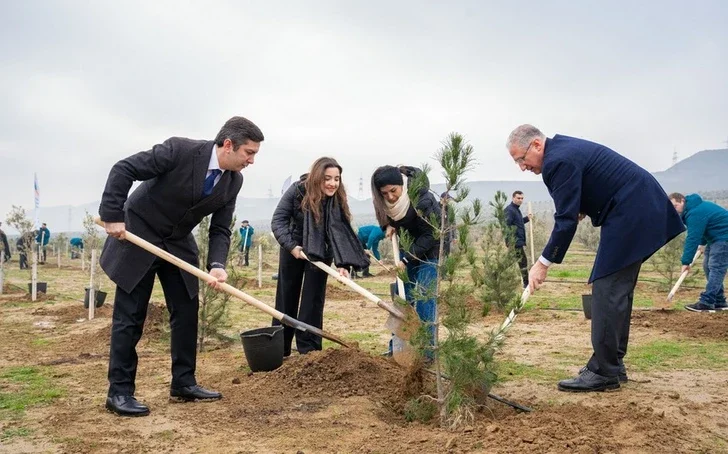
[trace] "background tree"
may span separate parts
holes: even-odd
[[[6,217],[7,224],[19,232],[22,242],[22,246],[27,257],[28,265],[29,280],[32,280],[32,269],[30,263],[35,243],[35,237],[33,233],[34,223],[27,217],[25,209],[19,206],[12,205],[11,210]],[[22,251],[18,251],[19,256]]]
[[[198,313],[198,351],[202,352],[211,337],[224,343],[230,343],[235,340],[224,334],[223,330],[230,327],[229,320],[229,303],[232,298],[230,294],[215,290],[208,286],[206,282],[200,280],[200,305]],[[230,227],[233,233],[231,240],[231,246],[226,265],[226,270],[228,274],[227,283],[236,288],[244,288],[245,280],[240,270],[235,267],[239,253],[240,235],[235,229],[236,221],[234,216]],[[200,268],[206,271],[209,242],[210,215],[202,220],[197,229],[196,240],[199,251]]]

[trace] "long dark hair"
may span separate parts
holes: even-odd
[[[313,163],[307,178],[304,183],[306,192],[302,202],[302,208],[313,213],[316,224],[320,223],[322,218],[321,209],[321,202],[326,196],[321,188],[325,180],[325,173],[326,169],[334,167],[338,168],[340,173],[339,187],[333,197],[337,199],[347,221],[351,223],[351,215],[347,200],[347,196],[343,182],[343,169],[334,158],[327,157],[323,157],[318,159]]]

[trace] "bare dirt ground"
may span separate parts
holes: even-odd
[[[691,361],[680,355],[663,364],[649,363],[651,348],[658,343],[725,349],[728,338],[728,314],[694,314],[679,310],[636,310],[633,317],[630,347],[634,350],[635,364],[626,359],[630,381],[616,392],[579,394],[557,392],[556,379],[574,375],[590,355],[589,321],[577,310],[533,309],[520,315],[499,358],[505,363],[501,381],[492,392],[534,409],[524,414],[491,400],[477,413],[474,425],[452,432],[432,424],[406,423],[402,411],[405,401],[425,387],[392,361],[379,355],[389,339],[382,311],[337,284],[329,287],[324,328],[360,343],[360,351],[331,348],[305,356],[293,355],[276,372],[250,373],[240,344],[199,353],[197,377],[201,385],[221,391],[225,397],[218,402],[176,404],[169,401],[170,365],[164,301],[155,293],[138,353],[137,397],[151,407],[151,415],[144,418],[120,418],[104,410],[113,291],[92,322],[77,297],[58,296],[69,291],[58,282],[43,301],[32,303],[22,291],[0,296],[0,373],[23,365],[41,369],[65,393],[48,404],[29,407],[23,414],[0,417],[0,434],[27,428],[27,436],[5,436],[0,443],[0,452],[80,452],[125,453],[169,452],[262,453],[395,453],[518,452],[637,453],[728,452],[728,366],[724,356]],[[269,324],[269,319],[240,304],[235,306],[233,333]],[[581,285],[565,290],[563,284],[549,284],[540,295],[543,300],[581,293]],[[383,275],[363,282],[377,294],[385,295],[391,276]],[[502,321],[503,314],[491,314],[473,328],[483,334]],[[259,298],[271,304],[272,269],[268,269]],[[664,294],[646,288],[639,291],[642,298],[664,298]],[[0,393],[9,392],[14,385],[0,378]],[[680,294],[686,303],[697,295],[697,289]],[[79,270],[78,277],[65,278],[79,287],[84,278]]]

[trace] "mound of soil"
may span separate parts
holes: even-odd
[[[518,413],[485,425],[483,445],[499,444],[499,450],[494,452],[511,452],[528,448],[531,452],[622,452],[625,448],[632,452],[690,452],[697,448],[685,441],[685,430],[650,410],[622,402],[596,407],[590,407],[580,404],[571,404],[546,408],[529,413]]]
[[[285,361],[282,367],[260,378],[261,382],[267,387],[289,390],[300,396],[322,396],[333,397],[368,396],[377,399],[391,399],[399,396],[405,383],[405,371],[388,359],[378,357],[353,349],[328,349],[294,357]]]
[[[728,313],[698,313],[683,311],[669,311],[634,311],[632,315],[632,323],[639,326],[661,330],[665,333],[674,333],[684,337],[700,339],[705,339],[724,340],[728,339]]]
[[[65,305],[57,307],[53,306],[50,306],[38,308],[32,311],[32,315],[51,317],[55,318],[62,323],[76,323],[77,320],[88,318],[88,309],[84,307],[82,302],[78,302],[71,305]],[[95,308],[95,317],[102,317],[107,318],[111,317],[113,310],[113,306],[105,303],[101,308]]]

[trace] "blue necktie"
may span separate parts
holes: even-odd
[[[213,189],[216,177],[223,172],[219,169],[212,169],[210,175],[206,177],[203,187],[203,197],[206,197],[210,195]]]

